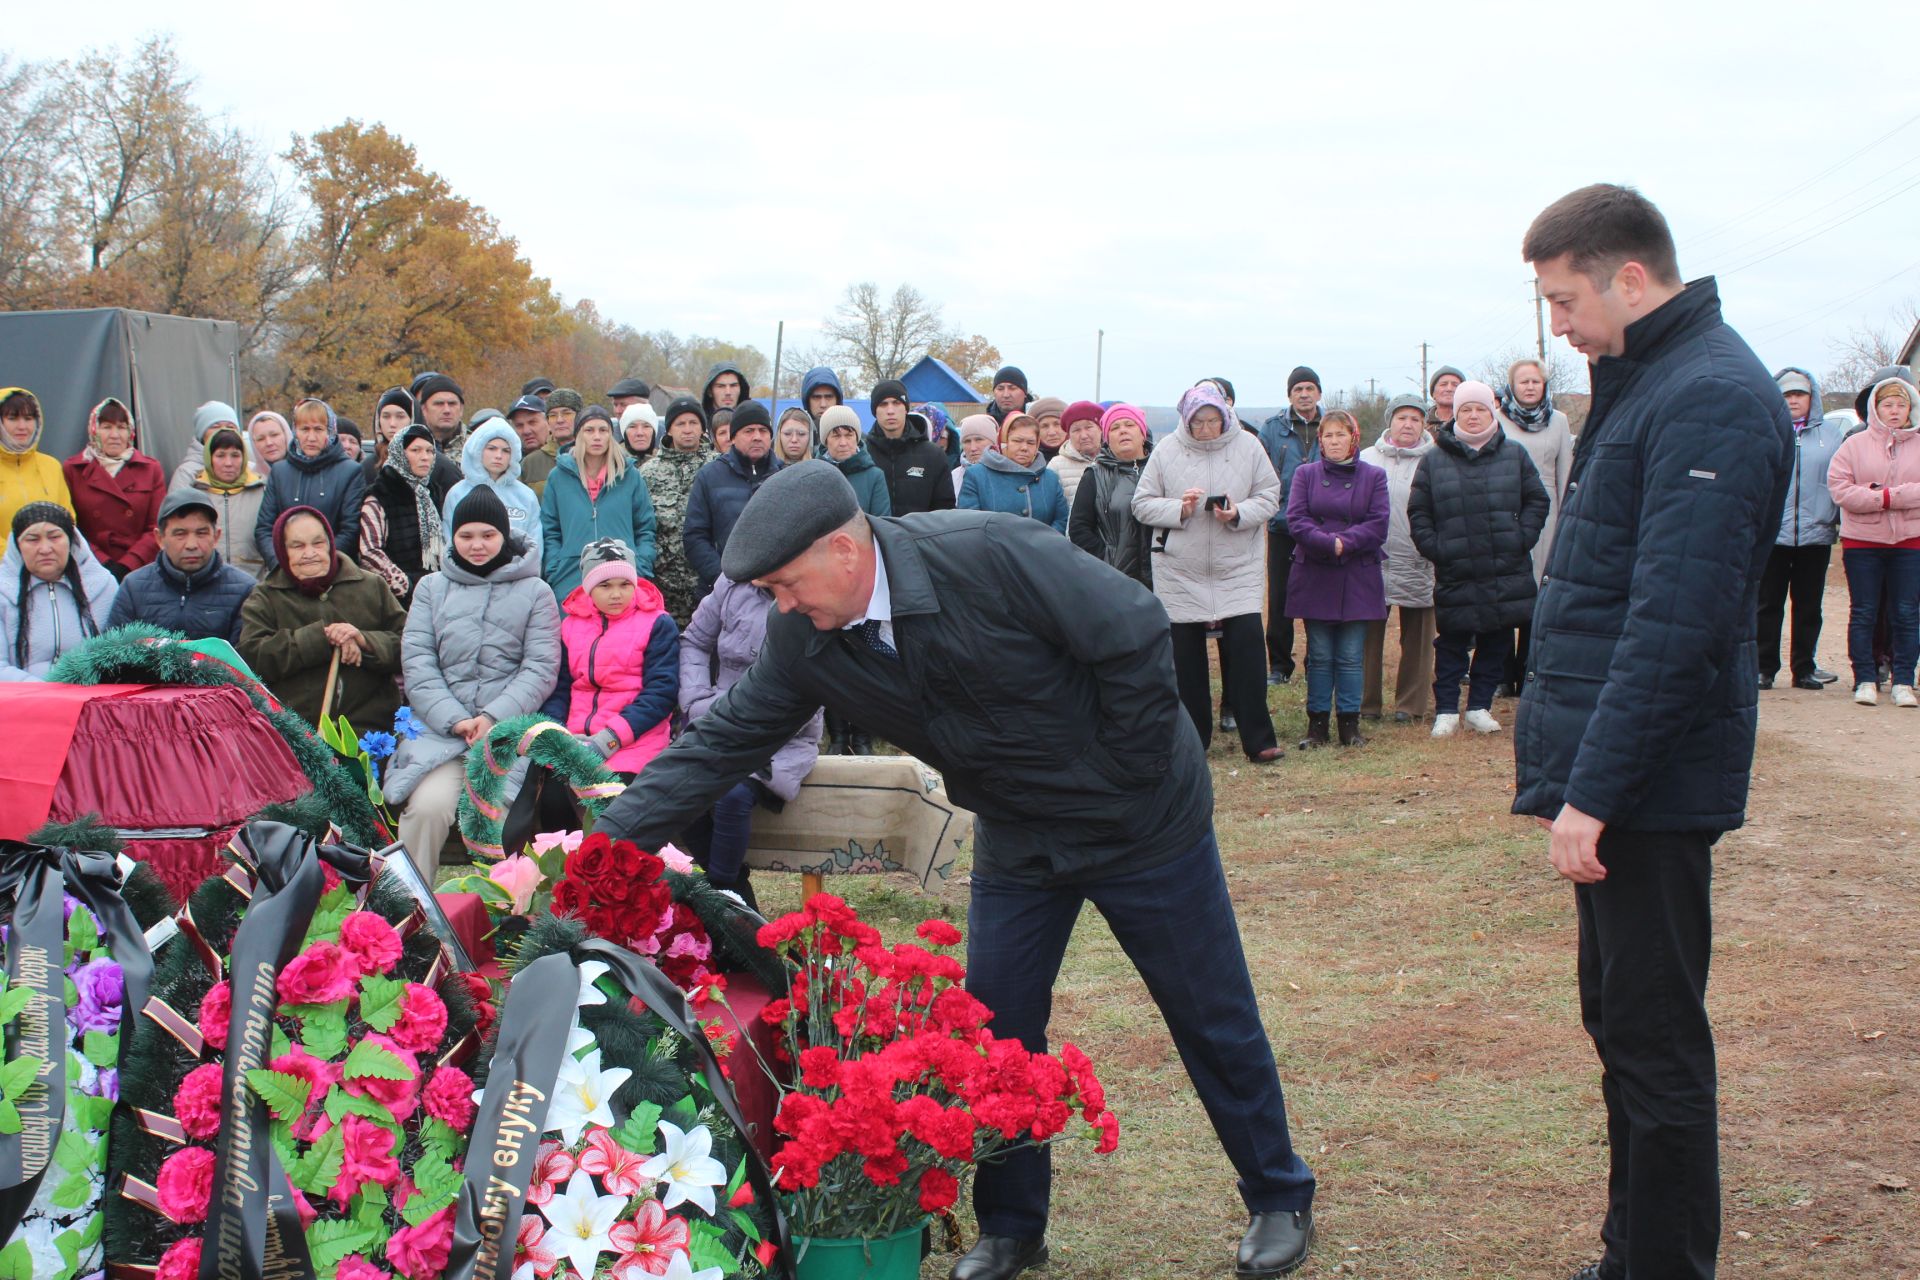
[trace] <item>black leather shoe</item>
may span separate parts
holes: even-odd
[[[1254,1214],[1239,1246],[1234,1274],[1241,1280],[1264,1280],[1290,1273],[1303,1264],[1308,1256],[1314,1232],[1311,1210],[1283,1211]]]
[[[1812,674],[1814,679],[1823,684],[1835,683],[1839,678],[1836,674],[1816,666]]]
[[[1758,678],[1758,688],[1761,690],[1771,690],[1774,685],[1774,677],[1767,675],[1760,675]]]
[[[1621,1280],[1619,1273],[1609,1273],[1604,1270],[1600,1261],[1586,1265],[1571,1276],[1569,1280]]]
[[[1268,678],[1268,685],[1290,685],[1292,681],[1292,673],[1278,669],[1271,669]]]
[[[1792,682],[1792,687],[1796,689],[1819,691],[1826,687],[1824,683],[1812,676],[1796,677]]]
[[[1231,710],[1222,710],[1219,722],[1219,730],[1224,733],[1230,733],[1237,732],[1238,728],[1237,719]]]
[[[1048,1251],[1044,1238],[1025,1239],[1005,1236],[982,1235],[974,1247],[956,1262],[950,1274],[950,1280],[1009,1280],[1027,1269],[1044,1265],[1048,1259]]]
[[[851,736],[850,748],[848,754],[859,756],[871,756],[876,754],[871,736],[867,733],[856,731]]]

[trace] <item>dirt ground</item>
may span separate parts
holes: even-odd
[[[1572,890],[1546,866],[1544,833],[1507,813],[1512,790],[1511,732],[1432,741],[1421,726],[1380,725],[1362,752],[1291,752],[1284,766],[1257,769],[1217,735],[1212,749],[1218,829],[1241,932],[1287,1092],[1295,1144],[1317,1173],[1319,1241],[1304,1276],[1561,1278],[1598,1255],[1606,1157],[1597,1064],[1576,1012]],[[1749,822],[1715,849],[1716,938],[1709,998],[1720,1056],[1724,1204],[1723,1275],[1920,1280],[1920,1067],[1920,790],[1913,781],[1920,711],[1853,706],[1844,675],[1845,590],[1836,564],[1819,661],[1844,679],[1823,692],[1764,691]],[[1078,1042],[1098,1063],[1124,1127],[1121,1150],[1106,1158],[1069,1143],[1056,1156],[1051,1276],[1113,1278],[1227,1276],[1244,1218],[1225,1161],[1145,990],[1102,920],[1085,911],[1056,990],[1053,1039]],[[964,921],[967,885],[960,874],[937,897],[862,877],[835,885],[894,937],[930,914]],[[1302,688],[1270,691],[1283,743],[1303,733]],[[788,907],[798,888],[776,880],[761,891],[769,912]],[[922,1276],[945,1277],[951,1254],[928,1258]],[[1510,730],[1513,703],[1494,708]]]

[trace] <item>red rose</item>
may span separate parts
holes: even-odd
[[[361,963],[354,953],[334,944],[322,942],[315,944],[293,959],[278,975],[277,991],[281,1001],[288,1004],[325,1004],[345,999],[353,994]]]
[[[192,1225],[205,1220],[210,1202],[216,1154],[207,1148],[187,1147],[174,1152],[160,1166],[156,1179],[159,1205],[163,1214],[178,1225]]]
[[[198,1066],[184,1078],[174,1097],[174,1114],[191,1138],[204,1139],[213,1137],[220,1129],[223,1070],[220,1064],[211,1063]]]
[[[552,900],[552,911],[556,915],[580,916],[586,906],[586,895],[580,883],[576,880],[569,878],[560,881],[555,887]]]
[[[951,1207],[956,1201],[959,1187],[956,1179],[944,1169],[931,1168],[922,1173],[919,1182],[919,1206],[925,1212],[936,1213]]]
[[[355,911],[345,916],[340,929],[340,946],[355,955],[361,974],[387,974],[399,961],[403,953],[403,944],[398,932],[383,918],[371,911]]]
[[[201,1002],[198,1021],[199,1030],[208,1045],[217,1050],[224,1050],[227,1043],[231,1011],[230,984],[222,979],[211,988]]]
[[[411,1052],[424,1054],[433,1052],[439,1045],[447,1030],[448,1014],[445,1004],[433,990],[419,983],[409,983],[402,1000],[402,1015],[389,1032],[395,1042]]]
[[[567,878],[590,882],[603,880],[613,873],[615,864],[610,839],[603,833],[595,833],[585,838],[577,849],[566,858],[564,869]]]

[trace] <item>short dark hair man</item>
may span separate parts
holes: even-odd
[[[461,421],[464,410],[464,393],[455,380],[444,374],[435,373],[419,381],[415,394],[421,421],[432,430],[443,452],[458,461],[465,441],[466,431]]]
[[[154,561],[130,573],[121,583],[108,616],[108,629],[138,620],[181,633],[191,640],[218,638],[237,645],[241,629],[241,609],[257,582],[250,573],[226,563],[218,551],[218,516],[210,501],[198,491],[174,491],[163,500],[156,523],[159,551]]]
[[[1045,1045],[1052,988],[1082,904],[1093,901],[1146,980],[1232,1165],[1252,1220],[1240,1247],[1239,1277],[1277,1277],[1305,1259],[1312,1233],[1313,1175],[1291,1146],[1282,1091],[1240,943],[1213,827],[1211,782],[1198,736],[1177,699],[1165,610],[1145,588],[1032,519],[969,510],[870,519],[834,465],[813,459],[774,474],[740,516],[722,561],[727,577],[772,591],[775,607],[755,664],[606,810],[598,829],[657,848],[758,767],[821,709],[851,716],[941,771],[950,795],[976,813],[966,986],[994,1012],[993,1031],[1037,1050]],[[974,1193],[981,1240],[953,1269],[954,1280],[1005,1280],[1045,1260],[1051,1165],[1045,1149],[1024,1148],[979,1169]]]
[[[1555,332],[1589,360],[1593,406],[1576,448],[1551,556],[1536,605],[1526,682],[1515,726],[1517,785],[1513,810],[1549,826],[1551,865],[1575,884],[1581,1016],[1600,1053],[1612,1164],[1602,1257],[1582,1277],[1710,1277],[1715,1271],[1720,1219],[1714,1044],[1704,1002],[1711,945],[1711,846],[1744,820],[1757,723],[1756,598],[1787,495],[1792,433],[1779,388],[1742,338],[1723,320],[1714,279],[1682,284],[1670,229],[1657,208],[1632,188],[1601,184],[1574,191],[1540,213],[1526,234],[1522,256],[1535,268]]]
[[[956,502],[951,470],[945,451],[930,441],[925,417],[910,412],[905,384],[893,378],[876,383],[869,397],[874,424],[865,441],[869,454],[885,478],[893,515],[902,515],[955,508]]]
[[[995,372],[991,389],[991,399],[987,411],[997,424],[1002,424],[1009,413],[1023,411],[1032,401],[1027,376],[1021,368],[1014,366],[1004,366]]]
[[[801,382],[801,400],[817,428],[822,415],[830,408],[844,403],[844,393],[837,373],[829,366],[817,366],[806,371]]]
[[[1318,435],[1320,419],[1321,384],[1319,375],[1310,367],[1298,366],[1288,375],[1288,408],[1267,419],[1258,433],[1280,482],[1280,510],[1268,523],[1269,616],[1266,637],[1270,684],[1289,684],[1296,669],[1294,654],[1294,619],[1286,614],[1286,596],[1295,544],[1285,520],[1292,476],[1301,464],[1319,459]]]
[[[737,519],[754,493],[783,466],[772,453],[772,427],[768,410],[757,401],[749,401],[731,413],[733,448],[703,465],[690,488],[682,530],[682,543],[687,559],[700,579],[700,597],[710,592],[721,571],[722,556]]]

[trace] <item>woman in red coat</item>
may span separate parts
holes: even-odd
[[[169,481],[163,465],[135,449],[135,424],[126,405],[111,396],[93,408],[88,424],[89,445],[80,453],[63,461],[62,468],[73,502],[77,525],[101,562],[117,580],[154,560],[157,554],[156,526],[159,508]]]

